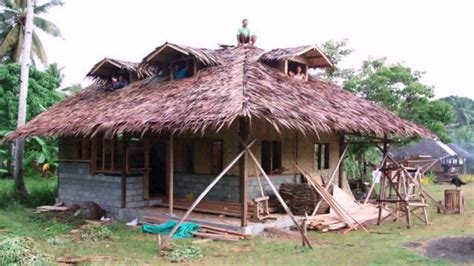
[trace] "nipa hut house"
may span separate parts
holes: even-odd
[[[432,136],[429,131],[332,84],[319,80],[296,80],[287,75],[299,65],[304,69],[332,67],[331,61],[314,45],[288,49],[277,49],[267,52],[258,48],[222,47],[216,50],[195,48],[166,43],[145,57],[141,65],[154,69],[156,74],[150,77],[132,82],[128,87],[110,92],[96,84],[66,99],[38,116],[5,138],[10,140],[38,135],[59,137],[60,160],[59,173],[59,200],[68,204],[85,201],[95,201],[114,215],[124,215],[132,209],[156,205],[167,206],[166,212],[172,213],[178,209],[187,209],[192,201],[218,176],[224,176],[207,194],[196,210],[240,218],[241,227],[247,226],[255,200],[275,195],[273,189],[263,178],[265,173],[277,189],[281,183],[301,183],[302,178],[296,164],[323,183],[333,174],[342,177],[342,171],[337,171],[338,162],[344,147],[344,134],[354,134],[388,138],[392,136]],[[169,69],[175,65],[187,68],[187,77],[175,80]],[[243,143],[251,147],[247,152]],[[342,178],[337,183],[344,186]]]
[[[426,172],[430,172],[435,173],[438,177],[438,181],[451,181],[451,174],[466,173],[466,168],[468,156],[470,154],[453,144],[446,144],[438,140],[424,139],[414,143],[404,146],[393,145],[389,151],[393,156],[393,158],[408,167],[420,167]]]

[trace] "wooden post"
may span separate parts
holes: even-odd
[[[122,165],[121,170],[122,174],[121,179],[121,208],[126,208],[126,196],[127,168],[127,162],[126,164],[127,158],[127,138],[124,133],[122,142],[122,146],[124,157],[122,161]]]
[[[173,215],[174,194],[174,139],[172,134],[170,134],[170,136],[168,144],[168,167],[167,171],[168,181],[168,195],[169,213]]]
[[[345,140],[344,134],[341,134],[339,141],[339,150],[340,162],[338,176],[338,185],[341,189],[343,188],[344,170],[344,158],[346,149]]]
[[[245,152],[243,156],[240,160],[239,168],[240,170],[240,186],[239,188],[240,192],[241,214],[241,227],[247,226],[248,202],[247,204],[248,194],[248,153],[243,145],[244,144],[240,144],[240,150],[244,150]],[[239,134],[240,138],[244,141],[245,145],[247,145],[249,133],[249,124],[247,118],[241,117],[239,121],[240,129]]]
[[[143,179],[143,191],[144,199],[148,200],[149,198],[149,185],[150,169],[149,160],[150,162],[149,155],[150,151],[149,144],[149,140],[147,137],[144,141],[144,160],[145,158],[144,167],[145,169]]]

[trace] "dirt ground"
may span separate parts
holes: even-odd
[[[466,237],[457,237],[441,238],[433,239],[428,241],[420,242],[409,242],[404,245],[408,248],[411,248],[426,256],[433,258],[437,258],[444,259],[455,262],[474,263],[474,236],[468,236]]]

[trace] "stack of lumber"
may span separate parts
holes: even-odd
[[[53,212],[62,212],[71,210],[71,208],[70,207],[62,206],[39,206],[38,208],[37,206],[35,213]]]
[[[223,215],[230,217],[241,217],[241,207],[239,203],[234,203],[206,201],[202,201],[192,210],[195,212]],[[183,198],[175,198],[173,204],[173,209],[186,210],[193,204],[194,200],[187,199]],[[278,212],[279,209],[277,203],[273,201],[269,201],[269,212],[272,213]],[[252,202],[248,202],[248,215],[251,216],[252,215],[254,206]],[[168,207],[169,205],[166,199],[165,202],[158,204],[159,206]]]
[[[316,205],[320,198],[319,194],[308,184],[283,183],[280,187],[279,192],[281,196],[292,212],[293,214],[298,215],[312,214]],[[328,213],[329,209],[329,205],[324,201],[323,201],[318,209],[317,214],[321,214]]]
[[[237,242],[243,239],[249,239],[252,237],[251,236],[243,233],[231,230],[205,225],[200,225],[200,229],[196,232],[192,232],[193,236],[205,239],[207,239],[225,241]]]
[[[362,224],[366,225],[371,224],[377,221],[379,210],[377,206],[370,204],[362,205],[356,202],[348,195],[338,187],[334,187],[333,198],[341,208],[347,212],[346,216],[350,216],[351,220],[349,223]],[[339,214],[332,208],[329,214],[318,215],[305,218],[307,229],[312,230],[317,230],[325,232],[329,231],[338,230],[348,227],[348,222],[343,220]],[[389,215],[388,211],[383,210],[382,217]]]

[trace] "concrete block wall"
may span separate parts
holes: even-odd
[[[117,215],[121,206],[121,176],[115,176],[99,174],[95,175],[90,175],[90,167],[89,163],[84,163],[70,162],[72,163],[61,162],[59,165],[59,182],[58,199],[68,205],[75,203],[79,203],[92,201],[98,204],[110,214]],[[143,189],[143,176],[127,176],[126,193],[126,207],[143,207],[148,205],[148,201],[144,200]]]
[[[80,203],[88,201],[92,201],[98,204],[109,213],[113,214],[117,214],[121,203],[121,176],[91,175],[89,163],[69,163],[61,162],[59,165],[59,177],[58,198],[66,204]]]
[[[148,201],[144,199],[144,195],[143,178],[142,176],[129,176],[131,177],[127,177],[126,192],[126,207],[129,208],[143,207],[148,206]]]
[[[201,175],[176,173],[174,176],[174,194],[178,197],[183,197],[191,193],[196,197],[210,184],[215,177],[214,175]],[[239,202],[240,195],[239,192],[239,176],[224,176],[207,195],[205,199],[210,201]],[[249,177],[249,183],[248,192],[251,199],[261,196],[260,188],[256,177]],[[283,183],[294,183],[295,181],[294,175],[279,175],[275,176],[270,176],[271,180],[277,189]],[[266,195],[270,196],[274,194],[270,187],[262,177],[260,177],[265,194]]]

